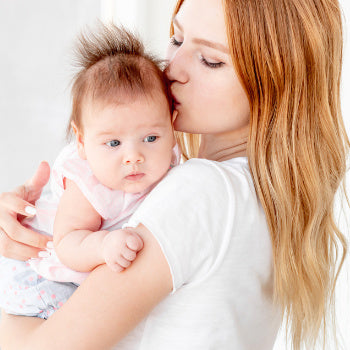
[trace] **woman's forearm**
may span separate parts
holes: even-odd
[[[113,274],[108,267],[104,265],[93,271],[85,281],[76,291],[67,302],[46,321],[34,317],[6,315],[2,321],[0,333],[1,338],[0,345],[2,350],[60,350],[64,349],[85,350],[109,350],[129,331],[136,325],[137,313],[126,312],[125,305],[121,305],[117,300],[113,300],[112,291],[117,295],[123,295],[122,289],[113,283],[120,280],[117,284],[126,286],[128,283],[124,273]],[[128,295],[128,300],[132,300],[137,304],[133,296],[132,290],[124,296]],[[137,321],[143,319],[141,314]],[[124,279],[118,279],[124,275]]]
[[[150,232],[141,224],[137,231],[144,243],[144,248],[130,267],[121,273],[115,273],[104,264],[96,268],[73,294],[67,302],[46,321],[29,317],[5,317],[0,332],[5,338],[0,341],[3,350],[49,350],[59,350],[66,349],[83,350],[110,349],[116,344],[142,320],[157,304],[172,291],[172,279],[169,266],[158,243]]]
[[[16,350],[20,349],[22,350],[26,349],[29,339],[35,336],[35,332],[41,324],[46,321],[36,317],[29,317],[9,315],[4,312],[2,312],[0,327],[0,346],[2,350]]]

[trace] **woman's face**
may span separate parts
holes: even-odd
[[[168,51],[169,66],[167,70],[168,77],[172,82],[171,89],[175,102],[175,108],[178,113],[174,126],[176,130],[192,133],[203,134],[219,134],[237,130],[248,125],[249,121],[250,109],[248,99],[235,72],[229,51],[225,25],[223,5],[221,1],[215,0],[185,0],[174,20],[174,35],[171,39]]]

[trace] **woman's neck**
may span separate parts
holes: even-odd
[[[249,130],[249,126],[244,127],[244,128],[230,132],[222,134],[205,134],[201,135],[201,142],[198,157],[216,161],[223,161],[238,157],[247,157],[247,145]]]

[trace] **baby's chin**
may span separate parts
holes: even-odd
[[[124,185],[117,188],[115,189],[128,193],[134,194],[138,193],[143,192],[149,188],[150,186],[149,184],[139,183],[129,183],[131,184]]]

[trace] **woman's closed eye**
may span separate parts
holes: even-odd
[[[210,68],[218,68],[224,65],[226,63],[222,62],[211,62],[207,60],[207,59],[202,56],[201,55],[200,59],[202,63],[206,66]]]
[[[177,46],[181,46],[182,44],[182,42],[177,40],[176,39],[174,35],[173,37],[171,37],[170,41],[171,45]]]
[[[222,62],[212,62],[207,59],[203,56],[201,54],[200,59],[201,63],[203,63],[206,67],[213,68],[218,68],[224,65],[226,63]],[[171,45],[179,47],[181,46],[183,42],[179,41],[173,36],[170,41]]]
[[[110,147],[116,147],[120,145],[120,141],[116,140],[113,140],[106,142],[106,145]]]

